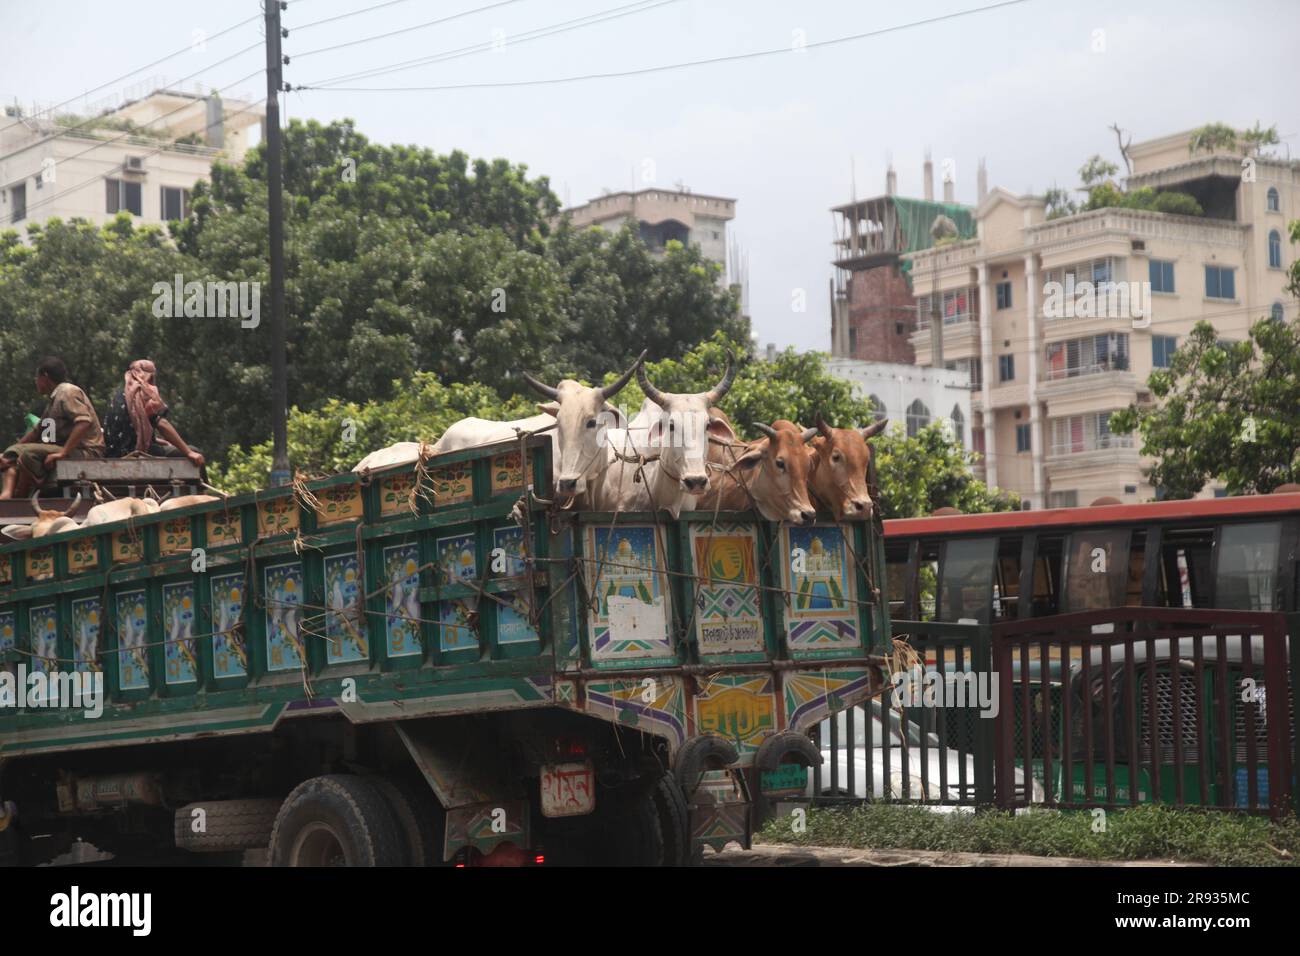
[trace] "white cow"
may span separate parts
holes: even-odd
[[[726,375],[713,389],[701,393],[663,393],[650,383],[641,365],[636,368],[638,382],[647,397],[639,412],[626,429],[608,429],[606,465],[589,495],[591,509],[599,511],[667,511],[676,519],[682,511],[694,511],[698,497],[707,491],[709,483],[707,460],[710,437],[735,439],[728,422],[712,414],[711,408],[727,394],[735,378],[735,362],[729,354]],[[643,480],[636,480],[639,470]]]
[[[130,517],[141,517],[158,512],[160,508],[158,502],[152,499],[134,498],[121,498],[100,504],[90,509],[81,527],[89,527],[126,519]]]
[[[29,525],[14,524],[5,526],[0,532],[14,540],[24,540],[41,537],[75,529],[79,526],[77,521],[68,515],[76,508],[81,499],[80,492],[65,512],[42,509],[39,502],[39,489],[29,498],[37,518]]]
[[[563,495],[582,494],[590,481],[606,466],[604,441],[611,422],[618,423],[620,413],[608,401],[628,383],[645,358],[644,352],[617,381],[606,386],[590,388],[572,380],[564,380],[554,387],[544,384],[525,372],[523,380],[550,401],[539,404],[540,414],[513,421],[496,421],[470,417],[452,424],[426,453],[441,454],[518,439],[518,431],[537,432],[546,428],[552,444],[552,457],[556,489]],[[413,462],[419,457],[419,443],[400,443],[367,456],[353,471]]]

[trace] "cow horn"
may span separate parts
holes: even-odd
[[[40,517],[41,511],[39,500],[39,489],[37,489],[29,499],[35,513]]]
[[[535,390],[548,398],[555,399],[559,399],[558,389],[547,385],[534,378],[530,374],[525,371],[521,371],[521,375],[525,382]]]
[[[734,382],[735,374],[735,363],[733,354],[728,350],[727,357],[728,362],[726,372],[722,380],[711,390],[706,395],[707,400],[710,405],[718,403],[726,395]]]
[[[643,363],[636,366],[636,374],[638,382],[644,394],[661,407],[666,405],[664,393],[660,392],[649,380],[645,372]]]
[[[816,428],[823,436],[829,440],[833,440],[833,435],[831,427],[827,424],[822,415],[818,414],[816,421]]]
[[[628,384],[631,378],[643,363],[649,350],[643,350],[635,362],[621,377],[611,384],[604,386],[601,390],[602,399],[609,400]]]
[[[875,422],[868,426],[862,427],[861,432],[864,439],[870,439],[881,433],[885,428],[888,423],[888,418],[880,418]]]
[[[804,430],[801,435],[801,439],[804,444],[812,440],[819,432],[819,428],[813,427]]]
[[[769,438],[775,441],[778,437],[778,434],[776,430],[770,426],[760,422],[755,422],[752,427],[753,427],[761,432]]]

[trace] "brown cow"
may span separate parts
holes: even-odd
[[[814,501],[823,508],[834,512],[836,522],[847,520],[869,520],[873,517],[875,505],[869,494],[867,478],[873,452],[867,441],[884,431],[888,420],[881,419],[869,426],[859,429],[832,428],[819,416],[816,431],[820,433],[808,452],[811,462],[809,485]]]
[[[713,472],[708,489],[696,505],[696,511],[756,509],[767,520],[806,524],[815,520],[816,513],[808,494],[808,480],[811,464],[804,443],[816,436],[817,429],[802,430],[787,420],[777,420],[771,427],[758,422],[754,426],[766,436],[753,442],[714,442],[710,449],[709,459]]]

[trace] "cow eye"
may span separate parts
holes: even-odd
[[[777,467],[781,470],[785,470],[785,460],[782,458],[777,458],[776,463]]]
[[[840,463],[842,460],[842,455],[838,452],[834,452],[831,457],[832,462],[836,463]]]
[[[594,417],[586,423],[586,428],[593,428],[597,427],[597,421]]]

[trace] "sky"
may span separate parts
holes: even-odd
[[[288,93],[286,115],[323,121],[351,117],[370,140],[509,159],[547,177],[563,202],[576,205],[609,190],[677,185],[738,200],[730,236],[748,258],[749,309],[759,343],[827,351],[834,205],[883,193],[886,167],[894,163],[901,195],[921,196],[924,153],[934,156],[937,196],[942,160],[955,162],[957,201],[975,203],[977,163],[984,157],[990,183],[1018,193],[1077,185],[1077,168],[1094,152],[1120,163],[1112,122],[1138,142],[1212,122],[1276,125],[1286,151],[1300,159],[1300,68],[1294,46],[1300,31],[1300,1],[1276,0],[1063,3],[1056,0],[923,0],[888,4],[863,0],[642,0],[403,0],[325,24],[316,22],[378,5],[379,0],[292,0],[284,14],[285,80],[296,87],[460,50],[464,55],[333,85],[374,89],[354,92],[331,88]],[[260,13],[259,0],[140,0],[127,6],[87,2],[0,0],[0,101],[51,105],[108,84],[66,109],[117,95],[152,76],[263,97],[264,76],[233,83],[263,65],[260,18],[218,37],[216,33]],[[546,84],[534,81],[636,70],[766,50],[773,55],[625,76]],[[445,86],[520,82],[529,85],[445,90]],[[569,24],[561,32],[527,40],[531,32]],[[823,41],[872,33],[859,39],[819,46]]]

